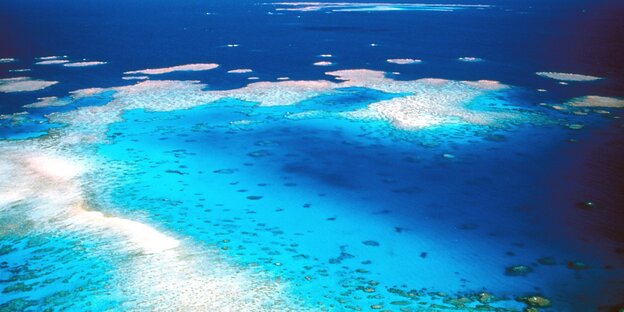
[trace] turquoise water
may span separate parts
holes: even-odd
[[[547,215],[540,201],[539,181],[521,178],[556,138],[565,141],[566,131],[550,129],[549,139],[534,139],[545,130],[525,129],[474,129],[484,132],[484,137],[472,136],[470,144],[455,133],[466,129],[432,129],[425,135],[434,136],[441,146],[423,146],[411,140],[408,132],[396,138],[387,137],[387,125],[322,119],[300,120],[278,120],[271,109],[252,109],[246,102],[225,102],[174,113],[127,112],[123,116],[126,122],[113,125],[108,133],[113,142],[97,151],[109,160],[127,164],[115,176],[127,175],[110,190],[114,205],[172,230],[218,248],[241,263],[253,263],[294,284],[294,292],[310,302],[336,308],[381,306],[396,308],[405,300],[388,289],[415,290],[419,295],[408,307],[418,307],[419,303],[442,302],[444,298],[430,298],[429,292],[443,292],[453,295],[474,295],[484,289],[508,300],[493,306],[521,309],[512,296],[538,290],[550,297],[567,296],[565,288],[547,289],[543,286],[581,278],[599,282],[607,276],[588,272],[579,273],[565,267],[565,259],[588,259],[572,246],[560,245],[561,233],[549,227],[555,217]],[[505,268],[514,265],[538,263],[539,259],[552,257],[557,265],[535,265],[535,272],[524,277],[505,276]],[[247,117],[254,122],[247,126],[231,126],[229,121]],[[325,104],[322,97],[311,107],[317,108]],[[352,98],[353,106],[364,105],[359,98]],[[521,146],[530,146],[539,152],[529,152]],[[483,171],[504,159],[505,163]],[[453,155],[452,160],[442,156],[449,153]]]
[[[5,119],[0,119],[0,137],[11,140],[35,138],[47,134],[47,131],[53,128],[63,127],[61,123],[49,123],[46,115],[56,112],[59,113],[73,110],[80,107],[91,106],[97,106],[105,104],[111,100],[112,92],[106,92],[94,97],[88,97],[74,100],[68,99],[60,99],[69,101],[67,104],[59,107],[43,107],[31,109],[27,115],[15,115]]]
[[[32,52],[17,40],[13,51],[0,46],[0,55],[17,59],[0,63],[0,79],[27,76],[60,83],[24,92],[7,80],[0,80],[0,174],[7,178],[0,180],[0,311],[596,311],[620,311],[624,291],[622,257],[622,106],[621,71],[613,61],[596,56],[601,65],[575,58],[586,46],[566,41],[558,48],[571,51],[557,59],[549,48],[549,38],[566,38],[577,29],[542,28],[545,24],[567,25],[586,4],[579,1],[549,15],[544,4],[495,3],[478,6],[391,4],[305,4],[201,4],[190,1],[177,4],[124,4],[122,11],[100,3],[56,7],[9,3],[3,5],[25,18],[45,9],[51,12],[28,28],[13,20],[28,39],[43,42]],[[199,63],[219,62],[218,69],[150,74],[138,80],[122,80],[123,72]],[[108,63],[82,69],[40,64],[32,53],[61,55],[56,60],[102,60]],[[588,82],[551,80],[534,74],[548,69],[595,75],[603,79]],[[85,25],[85,34],[99,34],[79,44],[66,36],[77,22]],[[422,57],[422,63],[407,65],[389,64],[387,58]],[[41,25],[48,27],[54,40],[40,38]],[[240,18],[259,24],[253,29],[240,28]],[[254,71],[235,75],[226,71],[250,67]],[[148,40],[145,33],[156,27],[160,36]],[[483,58],[478,62],[459,62],[465,56]],[[328,67],[312,65],[319,61],[332,61]],[[109,28],[92,24],[101,18]],[[32,72],[10,71],[24,67]],[[520,36],[523,30],[536,37]],[[139,19],[133,12],[147,12]]]
[[[354,309],[464,309],[473,308],[521,310],[525,305],[515,299],[519,296],[539,294],[551,299],[557,309],[569,310],[586,299],[569,297],[580,292],[595,297],[601,289],[580,286],[606,283],[610,273],[590,268],[603,266],[602,259],[587,255],[584,243],[570,239],[562,229],[551,226],[559,219],[558,212],[548,208],[547,183],[539,176],[543,167],[557,167],[557,159],[544,158],[579,133],[562,125],[580,118],[556,113],[549,109],[527,107],[521,102],[508,103],[520,91],[501,91],[478,97],[463,104],[473,112],[512,111],[527,115],[523,119],[491,126],[457,123],[415,131],[399,130],[384,121],[352,120],[335,113],[357,110],[379,101],[396,99],[408,94],[390,94],[363,88],[348,88],[306,99],[296,105],[265,107],[249,102],[226,98],[188,109],[158,112],[135,109],[123,112],[119,120],[107,126],[103,142],[70,148],[97,161],[81,183],[89,208],[145,224],[188,244],[216,251],[234,265],[284,285],[296,302],[293,307],[331,310]],[[60,308],[70,295],[73,308],[108,309],[133,297],[123,287],[114,283],[121,268],[144,254],[130,251],[117,255],[109,237],[84,229],[68,235],[64,225],[53,230],[55,237],[39,242],[33,228],[13,239],[10,229],[3,239],[4,253],[11,256],[5,283],[6,303],[14,307],[22,301],[35,306]],[[78,99],[71,109],[90,103],[106,107],[125,97],[108,91],[104,97]],[[72,125],[46,140],[57,140],[75,131],[89,133],[90,124]],[[529,273],[514,274],[509,268],[520,265],[530,266]],[[601,122],[603,118],[582,116],[582,121]],[[67,281],[66,276],[75,277],[89,287]],[[568,261],[577,261],[582,268],[569,268]],[[141,308],[141,304],[126,303],[127,308]],[[44,267],[33,273],[29,266]]]

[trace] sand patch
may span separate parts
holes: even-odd
[[[314,62],[313,65],[316,66],[330,66],[334,64],[333,62],[325,61],[317,61],[319,62]]]
[[[37,65],[55,65],[69,63],[69,60],[60,60],[55,59],[51,60],[45,60],[34,63]]]
[[[476,57],[459,57],[458,60],[464,62],[482,62],[483,60],[483,59]]]
[[[579,97],[571,100],[566,103],[567,105],[575,107],[593,107],[616,108],[624,108],[624,100],[619,98],[599,96],[590,95],[590,96]]]
[[[22,92],[35,91],[47,88],[58,83],[58,81],[49,81],[43,80],[33,79],[29,77],[17,77],[15,78],[10,78],[0,79],[0,92],[9,93],[18,92]]]
[[[402,65],[415,64],[420,63],[423,61],[419,59],[405,58],[397,58],[395,59],[387,59],[386,61],[389,63]]]
[[[220,66],[218,64],[210,63],[198,63],[196,64],[191,64],[175,66],[163,68],[145,69],[141,70],[129,71],[123,73],[126,75],[156,75],[169,73],[179,71],[205,71],[214,69]]]
[[[77,158],[56,150],[56,139],[50,138],[43,140],[34,140],[17,143],[0,142],[0,173],[12,175],[12,180],[0,180],[0,212],[10,209],[20,209],[21,214],[37,232],[76,235],[100,242],[97,247],[88,247],[91,254],[115,258],[116,267],[110,289],[119,289],[129,300],[123,303],[124,309],[137,310],[168,311],[200,310],[211,311],[283,311],[295,305],[285,291],[287,284],[276,282],[261,273],[256,273],[234,265],[214,251],[196,246],[188,246],[178,239],[147,224],[90,210],[82,188],[82,183],[88,183],[84,176],[92,169],[93,163],[85,158]]]
[[[82,61],[84,62],[79,62],[67,63],[63,64],[63,66],[68,67],[86,67],[102,65],[107,64],[107,62],[99,61]]]
[[[227,71],[227,73],[238,74],[250,73],[254,71],[251,69],[234,69],[232,70]]]
[[[577,82],[581,82],[594,81],[604,79],[600,77],[586,75],[569,73],[547,72],[537,72],[536,75],[560,81]]]
[[[29,108],[39,108],[55,106],[64,106],[70,103],[70,100],[66,99],[59,99],[58,97],[52,96],[50,97],[46,97],[38,98],[38,102],[33,103],[25,105],[22,107]]]

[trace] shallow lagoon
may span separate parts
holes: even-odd
[[[405,29],[384,38],[362,30],[352,42],[380,50],[363,52],[360,59],[345,56],[356,44],[339,44],[348,28],[322,29],[284,21],[326,19],[322,12],[280,14],[274,28],[305,27],[299,31],[328,34],[321,50],[301,46],[292,68],[273,68],[270,62],[245,56],[267,52],[273,41],[259,49],[229,40],[211,50],[216,60],[229,48],[229,64],[201,72],[166,73],[146,83],[120,80],[122,73],[143,68],[179,68],[197,60],[124,62],[114,56],[92,54],[90,59],[109,61],[94,68],[35,67],[24,54],[5,68],[33,67],[33,77],[62,82],[57,86],[27,94],[2,95],[8,104],[0,121],[0,172],[12,179],[0,182],[0,290],[0,309],[9,310],[250,310],[388,310],[392,311],[503,310],[586,311],[618,305],[622,291],[620,194],[621,110],[616,107],[583,107],[571,98],[587,95],[621,96],[614,85],[621,77],[607,71],[577,71],[605,78],[595,82],[570,82],[570,86],[536,76],[544,67],[521,70],[473,47],[451,57],[447,52],[411,54],[394,42]],[[342,82],[323,72],[362,67],[388,71],[384,81],[375,80],[380,72],[365,72],[364,80]],[[52,94],[64,102],[62,106],[20,107]],[[254,18],[265,19],[275,8],[259,5],[248,8]],[[387,58],[418,57],[422,64],[387,64]],[[463,79],[498,79],[511,85],[506,89],[493,82],[465,83]],[[483,13],[467,9],[454,12],[469,21]],[[354,19],[346,24],[363,22],[361,12],[334,12]],[[217,19],[242,12],[240,6],[227,12],[215,8]],[[460,55],[484,56],[479,62],[458,62]],[[448,14],[448,12],[379,12],[374,14]],[[253,73],[226,74],[231,68],[254,68]],[[274,82],[285,74],[309,81]],[[311,64],[324,58],[333,66],[319,69]],[[250,75],[259,75],[261,83],[244,87]],[[442,15],[421,15],[425,20],[448,19]],[[90,87],[111,88],[70,93],[65,92]],[[412,80],[425,77],[444,77],[455,80]],[[202,87],[189,79],[211,84]],[[536,85],[550,92],[533,91]],[[500,12],[496,5],[486,10]],[[317,57],[332,51],[332,57]]]
[[[564,126],[578,119],[589,125],[604,121],[601,117],[564,115],[548,108],[529,109],[517,101],[522,90],[498,91],[463,104],[472,111],[511,110],[532,116],[530,125],[523,119],[492,126],[454,123],[417,130],[399,130],[384,121],[356,120],[334,113],[361,109],[376,102],[403,96],[361,88],[347,88],[316,96],[295,105],[266,107],[230,98],[188,109],[159,112],[136,109],[123,112],[120,120],[109,125],[102,143],[73,146],[96,163],[80,183],[89,206],[109,216],[121,216],[150,226],[190,246],[200,246],[227,258],[234,265],[284,285],[295,306],[335,310],[351,308],[464,309],[481,305],[516,310],[526,306],[516,300],[518,296],[540,294],[552,300],[554,306],[566,310],[581,305],[591,305],[602,290],[585,288],[581,285],[604,284],[612,272],[599,269],[607,260],[587,250],[587,243],[568,237],[568,229],[557,226],[561,212],[551,207],[547,181],[540,177],[544,168],[557,168],[557,160],[546,157],[569,143],[578,131]],[[105,91],[104,96],[82,97],[63,109],[58,116],[71,116],[85,101],[105,108],[119,102],[137,104],[133,93],[117,94]],[[77,291],[89,305],[110,306],[116,292],[132,297],[137,294],[110,286],[115,277],[105,278],[92,284],[109,285],[103,301],[91,300],[92,294],[83,288]],[[113,275],[132,257],[147,257],[131,253],[113,261],[104,273]],[[92,125],[72,123],[71,127],[58,129],[61,138],[76,131],[90,134]],[[188,265],[185,260],[170,264],[175,269]],[[161,302],[172,309],[181,302]],[[127,307],[142,308],[144,303],[140,301]],[[506,102],[513,97],[516,101],[512,107]],[[53,284],[43,288],[64,289]],[[36,292],[29,299],[38,302]]]
[[[566,234],[551,225],[557,222],[557,212],[546,208],[547,196],[539,191],[545,187],[543,180],[533,179],[544,166],[555,166],[555,161],[545,159],[556,140],[563,145],[569,131],[558,129],[479,129],[484,135],[468,138],[456,134],[467,129],[433,129],[422,135],[434,137],[439,146],[421,145],[409,132],[387,137],[388,125],[336,120],[271,120],[271,108],[259,109],[249,118],[249,104],[236,102],[204,106],[177,114],[130,111],[123,116],[128,122],[111,127],[113,144],[100,148],[99,153],[117,161],[136,160],[130,168],[141,173],[113,188],[116,206],[135,207],[139,215],[218,247],[238,261],[258,265],[295,284],[296,293],[327,306],[370,306],[404,299],[386,291],[395,287],[405,291],[426,289],[451,294],[474,294],[483,289],[513,301],[513,295],[538,292],[554,298],[578,291],[578,287],[547,289],[543,286],[586,279],[599,284],[609,273],[579,272],[565,267],[568,260],[592,262],[591,257],[573,244],[562,244]],[[532,273],[520,277],[505,273],[506,268],[524,264],[535,267]],[[230,123],[241,118],[251,119],[250,125],[237,126]],[[515,303],[502,303],[501,306],[518,307]],[[158,209],[151,205],[160,206],[164,199],[169,203]],[[542,131],[549,131],[549,137],[544,139]],[[425,295],[422,302],[432,300]],[[590,266],[602,266],[599,261]]]

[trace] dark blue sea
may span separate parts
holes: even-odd
[[[624,311],[624,1],[528,1],[508,0],[393,2],[140,1],[5,1],[0,2],[0,279],[0,311]]]

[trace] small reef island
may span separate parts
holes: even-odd
[[[623,29],[624,4],[619,1],[554,0],[358,2],[167,1],[59,1],[5,0],[0,7],[0,153],[0,283],[0,312],[27,311],[508,311],[527,312],[624,311],[624,48],[618,30]]]

